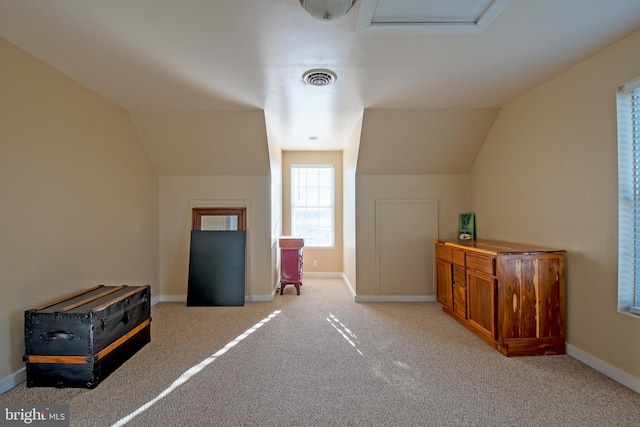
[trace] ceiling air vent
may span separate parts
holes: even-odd
[[[330,70],[322,69],[313,69],[308,71],[303,74],[303,80],[306,84],[316,86],[326,86],[331,84],[335,82],[337,78],[336,74]]]

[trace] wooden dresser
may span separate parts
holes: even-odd
[[[442,305],[444,311],[452,316],[506,356],[527,356],[565,353],[565,276],[564,272],[565,250],[555,250],[526,245],[487,240],[463,241],[447,241],[435,240],[435,267],[437,299]]]

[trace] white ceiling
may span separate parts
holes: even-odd
[[[487,28],[475,24],[476,32],[424,31],[425,27],[388,26],[382,31],[372,31],[376,7],[380,16],[398,16],[406,22],[412,10],[424,12],[424,2],[470,4],[470,14],[478,14],[477,1],[486,4],[488,0],[379,0],[359,0],[354,9],[336,23],[322,23],[310,18],[295,0],[0,0],[0,35],[128,110],[217,110],[264,109],[269,130],[283,149],[341,149],[362,117],[363,108],[436,109],[497,107],[640,28],[640,0],[496,0],[508,5]],[[310,68],[327,68],[337,72],[337,83],[328,87],[304,86],[300,76]]]

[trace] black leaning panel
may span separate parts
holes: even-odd
[[[245,294],[245,264],[246,230],[232,231],[206,231],[192,230],[191,235],[187,306],[244,306]]]

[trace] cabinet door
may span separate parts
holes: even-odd
[[[479,333],[492,340],[496,340],[496,312],[495,308],[496,296],[496,278],[471,270],[467,270],[468,311],[469,326]]]
[[[447,309],[451,311],[453,310],[453,287],[452,264],[436,258],[436,272],[437,300]]]
[[[453,291],[453,310],[456,315],[462,320],[467,320],[466,297],[466,287],[460,286],[454,282]]]
[[[453,275],[453,312],[462,320],[467,320],[467,300],[466,277],[466,269],[455,264],[455,258],[454,256]]]
[[[281,281],[292,283],[301,281],[302,263],[301,250],[294,248],[281,248]]]
[[[509,339],[548,339],[557,338],[564,339],[564,260],[562,255],[552,254],[517,254],[500,257],[499,291],[500,295],[499,315],[500,337],[501,343],[505,344]]]

